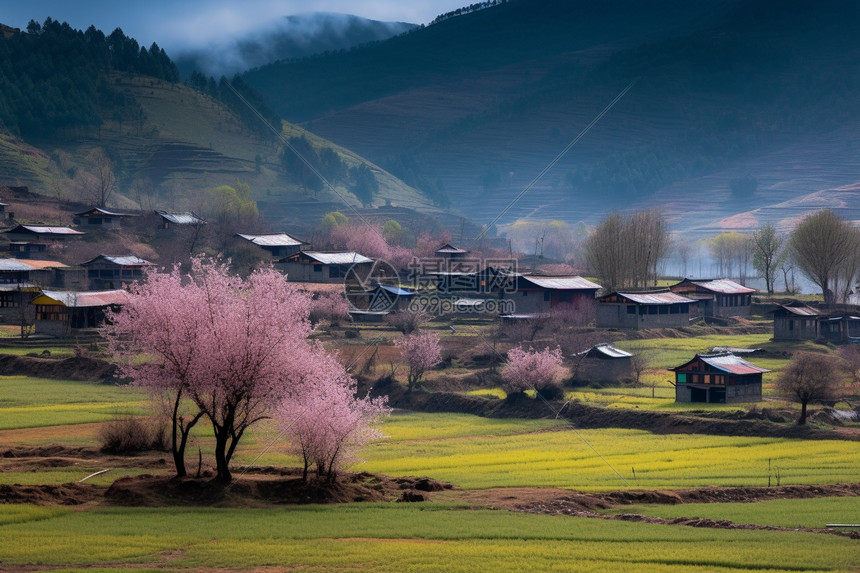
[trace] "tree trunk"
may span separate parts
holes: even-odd
[[[798,421],[798,425],[805,425],[806,421],[807,413],[807,402],[802,400],[801,405],[801,415]]]
[[[216,480],[226,483],[230,483],[232,479],[232,475],[229,469],[229,465],[227,455],[227,447],[230,436],[229,430],[225,427],[216,427],[215,432],[216,443],[215,447],[216,475]]]

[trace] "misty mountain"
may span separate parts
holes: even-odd
[[[263,66],[244,75],[276,112],[319,135],[362,154],[437,200],[482,222],[491,222],[540,172],[556,161],[499,223],[526,218],[594,221],[613,208],[663,207],[679,229],[742,228],[763,221],[784,222],[808,208],[827,206],[849,209],[848,217],[860,217],[856,197],[846,202],[844,190],[860,182],[860,134],[856,120],[860,108],[860,40],[856,32],[860,11],[858,3],[760,0],[613,0],[597,3],[580,0],[517,0],[443,21],[414,32],[348,52]],[[627,85],[630,91],[562,156],[557,157]]]
[[[415,28],[415,24],[371,20],[352,15],[322,12],[287,16],[274,22],[269,26],[237,38],[225,38],[222,43],[175,54],[175,60],[184,78],[196,70],[208,76],[228,76],[281,60],[290,60],[349,49],[368,43],[385,40]]]

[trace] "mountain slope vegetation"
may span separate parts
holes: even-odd
[[[25,32],[4,27],[0,42],[0,142],[1,184],[28,185],[34,192],[85,203],[94,201],[90,190],[98,183],[93,157],[106,157],[118,185],[109,206],[127,208],[203,209],[208,191],[222,185],[248,184],[253,199],[266,203],[270,225],[280,225],[290,203],[301,202],[338,207],[382,205],[387,202],[410,208],[429,209],[431,201],[375,165],[347,150],[281,121],[241,79],[215,81],[198,76],[189,84],[180,83],[177,67],[157,44],[145,49],[118,29],[108,36],[92,27],[84,32],[50,19],[43,24],[32,22]],[[309,177],[289,146],[300,146],[308,163],[325,172],[335,191],[323,187],[316,178]]]
[[[771,221],[783,223],[799,214],[795,208],[781,212],[778,206],[810,194],[850,186],[860,181],[856,119],[860,106],[860,43],[856,34],[860,5],[830,0],[824,2],[727,0],[696,2],[615,0],[601,3],[553,0],[517,0],[449,19],[390,40],[340,54],[266,66],[243,76],[278,113],[326,138],[357,151],[428,193],[443,188],[454,206],[484,222],[495,218],[627,85],[631,90],[546,173],[501,222],[531,218],[596,219],[612,209],[662,205],[678,227],[702,230]],[[707,204],[708,214],[691,220],[682,212],[701,209]]]

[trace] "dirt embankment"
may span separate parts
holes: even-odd
[[[103,360],[81,356],[77,356],[63,359],[40,358],[28,356],[0,355],[0,375],[22,375],[45,378],[49,378],[84,381],[99,381],[112,378],[116,372],[116,366]]]
[[[624,408],[602,408],[571,402],[554,402],[546,403],[537,399],[525,398],[510,400],[504,400],[450,393],[435,392],[431,393],[415,392],[392,396],[390,402],[393,407],[416,411],[463,413],[496,418],[529,418],[536,419],[559,418],[565,420],[578,429],[619,428],[644,430],[660,434],[691,433],[734,436],[749,436],[818,439],[860,440],[860,432],[848,432],[799,426],[781,415],[764,410],[752,413],[684,414]]]

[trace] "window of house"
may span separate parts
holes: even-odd
[[[314,263],[313,266],[313,272],[322,272],[322,268],[323,266],[322,264]]]
[[[632,305],[627,305],[627,314],[635,314],[636,312],[636,307]]]
[[[661,305],[659,308],[659,314],[669,314],[669,307],[665,305]]]
[[[680,383],[686,383],[687,381],[687,374],[685,373],[677,373],[677,382]]]
[[[545,291],[543,294],[543,299],[545,302],[549,302],[551,299],[551,294],[549,291]]]

